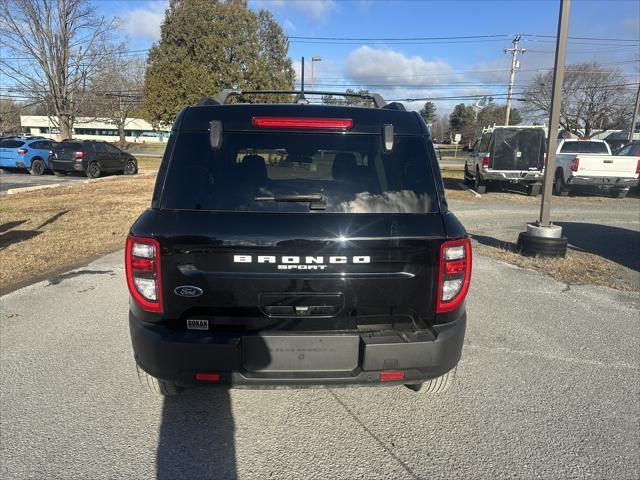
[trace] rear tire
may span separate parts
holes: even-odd
[[[136,364],[137,374],[141,385],[148,391],[157,395],[164,396],[176,396],[181,394],[182,389],[173,382],[171,382],[159,379],[150,375],[142,369]]]
[[[531,184],[527,186],[527,195],[530,196],[537,196],[540,194],[541,186],[540,184]]]
[[[480,173],[478,169],[476,169],[476,174],[474,180],[474,190],[479,194],[484,194],[486,191],[487,186],[485,181],[483,181],[480,177]]]
[[[63,177],[67,176],[67,172],[58,170],[54,170],[53,173],[56,177]]]
[[[28,170],[31,175],[38,176],[42,175],[45,171],[46,167],[42,159],[37,158],[32,160],[30,169]]]
[[[628,192],[629,192],[629,188],[625,188],[621,189],[613,189],[610,193],[611,197],[616,198],[624,198],[626,197]]]
[[[553,187],[553,194],[557,196],[561,196],[566,197],[569,193],[569,189],[565,183],[562,169],[558,169],[555,175]]]
[[[96,162],[92,162],[87,166],[86,175],[87,177],[91,179],[99,178],[101,174],[100,165]]]
[[[123,170],[124,175],[133,175],[137,174],[138,170],[137,163],[134,159],[128,159],[125,165],[124,172]]]
[[[438,394],[447,392],[455,380],[457,368],[456,366],[455,368],[441,376],[427,381],[421,384],[407,384],[406,387],[422,395]]]

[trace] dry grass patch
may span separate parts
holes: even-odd
[[[138,164],[139,171],[157,171],[159,168],[161,162],[161,158],[157,157],[152,157],[141,155],[136,155],[136,159]]]
[[[507,242],[501,242],[495,246],[484,245],[474,241],[474,250],[479,253],[510,263],[522,268],[530,269],[544,273],[569,285],[589,284],[603,286],[625,291],[640,292],[637,279],[630,278],[638,273],[621,267],[616,263],[593,254],[576,250],[569,247],[565,258],[532,257],[525,257],[517,252],[514,244]]]
[[[104,181],[1,197],[0,206],[0,291],[6,291],[32,279],[38,278],[66,267],[72,267],[99,255],[111,252],[123,247],[130,226],[145,208],[149,207],[155,179],[154,175],[138,177],[118,177]]]

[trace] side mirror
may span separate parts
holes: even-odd
[[[212,149],[216,150],[220,148],[222,143],[222,136],[223,130],[222,123],[219,119],[210,121],[209,136],[210,145]]]

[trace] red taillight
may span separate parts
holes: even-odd
[[[21,155],[23,155],[27,153],[28,151],[29,150],[25,148],[21,148],[19,149],[18,149],[17,153]]]
[[[577,172],[579,168],[579,161],[580,161],[578,157],[577,157],[573,159],[570,168],[570,170],[574,172]]]
[[[153,312],[162,312],[162,290],[160,264],[160,248],[156,239],[129,236],[126,243],[125,264],[127,283],[130,293],[135,302],[146,311]]]
[[[85,155],[84,152],[80,151],[76,152],[75,153],[75,158],[78,159],[83,159]]]
[[[640,159],[638,159],[636,169],[636,174],[640,175]]]
[[[482,160],[482,169],[485,170],[489,168],[489,164],[490,158],[489,156],[484,156]]]
[[[216,382],[220,380],[220,374],[214,373],[199,373],[199,372],[195,374],[195,376],[196,380]]]
[[[287,117],[252,117],[252,124],[257,127],[264,128],[289,128],[312,129],[322,129],[345,130],[352,128],[354,120],[350,119],[311,118]]]
[[[440,313],[450,311],[459,307],[463,302],[468,291],[470,281],[472,266],[472,252],[469,238],[460,240],[446,241],[441,245],[440,254],[439,276],[438,287],[438,296],[436,308],[436,312]]]
[[[380,380],[383,381],[389,381],[400,380],[404,379],[404,371],[384,371],[380,373]]]

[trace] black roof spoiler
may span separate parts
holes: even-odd
[[[296,95],[296,99],[304,98],[304,95],[320,95],[350,97],[356,97],[371,101],[377,109],[388,109],[393,110],[406,111],[405,107],[401,103],[395,102],[388,104],[380,94],[375,93],[335,92],[325,91],[279,90],[251,90],[225,89],[211,97],[203,97],[197,104],[198,106],[213,105],[225,105],[231,96],[239,96],[244,94],[251,95]]]

